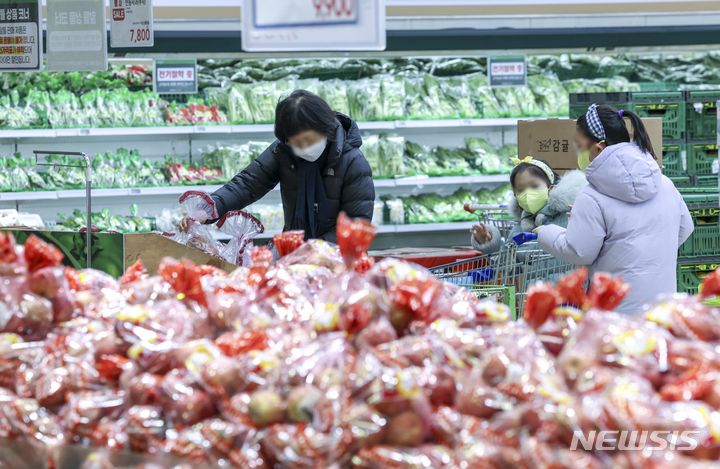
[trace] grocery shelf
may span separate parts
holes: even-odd
[[[269,134],[273,132],[273,124],[225,125],[181,126],[132,127],[122,128],[83,128],[61,129],[22,129],[0,130],[0,140],[35,139],[96,137],[154,137],[166,135],[176,135],[195,136],[225,134]],[[511,127],[517,125],[518,118],[501,118],[499,119],[459,119],[437,120],[407,120],[364,122],[357,123],[363,131],[398,131],[416,129],[441,129],[487,127]]]
[[[503,183],[508,181],[508,175],[480,175],[476,176],[424,177],[412,177],[396,179],[380,180],[375,180],[375,186],[381,194],[396,188],[439,186],[448,186],[477,185]],[[214,192],[222,185],[198,185],[196,186],[175,186],[165,187],[97,189],[92,189],[92,198],[99,198],[135,196],[160,196],[179,195],[187,191],[192,190],[207,192]],[[69,190],[20,192],[8,192],[0,193],[0,201],[28,201],[85,198],[85,189],[71,189]],[[279,192],[279,186],[272,191]]]

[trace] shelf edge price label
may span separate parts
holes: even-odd
[[[42,38],[40,0],[5,0],[0,3],[0,48],[0,71],[39,71],[42,67]]]
[[[153,79],[154,90],[159,94],[196,94],[198,90],[197,71],[197,61],[193,59],[189,60],[181,59],[156,60],[154,64]]]
[[[495,57],[488,57],[487,64],[488,81],[491,87],[512,86],[525,86],[527,82],[527,65],[525,56],[499,56]]]
[[[154,34],[152,0],[110,0],[111,9],[110,34],[110,39],[111,47],[116,48],[154,47]]]

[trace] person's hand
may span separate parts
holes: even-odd
[[[541,230],[543,227],[544,226],[539,226],[532,230],[533,233],[538,234],[539,234]]]
[[[188,216],[184,216],[180,221],[178,224],[178,229],[179,227],[180,232],[187,232],[189,229],[192,223],[195,223],[195,220]]]
[[[486,244],[492,240],[492,234],[490,230],[483,224],[477,224],[472,226],[470,230],[475,240],[480,244]]]

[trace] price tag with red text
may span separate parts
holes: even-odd
[[[153,16],[152,9],[152,0],[110,0],[111,10],[110,37],[111,47],[118,48],[150,47],[154,46]]]

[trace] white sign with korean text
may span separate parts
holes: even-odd
[[[111,47],[116,48],[151,47],[154,45],[154,38],[152,4],[152,0],[110,0],[111,9],[110,38]]]
[[[103,0],[47,0],[47,69],[55,71],[94,71],[107,70],[107,43],[105,5]]]
[[[243,0],[242,18],[243,22],[242,35],[242,49],[248,51],[343,51],[384,50],[386,46],[385,0]]]
[[[0,2],[0,71],[39,71],[42,67],[42,38],[40,24],[40,0],[6,0]]]

